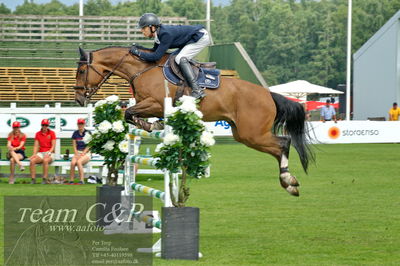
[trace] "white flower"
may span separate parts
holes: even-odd
[[[201,111],[197,110],[193,112],[196,114],[194,115],[197,115],[200,119],[203,118],[203,115]]]
[[[110,151],[113,150],[115,143],[116,142],[112,140],[108,140],[102,147],[103,148],[106,150]]]
[[[128,141],[124,140],[120,142],[118,146],[121,152],[126,153],[128,153],[129,147]]]
[[[200,157],[201,161],[207,161],[211,156],[211,154],[209,153],[202,153]]]
[[[168,117],[174,115],[176,111],[177,113],[178,109],[179,108],[173,107],[171,108],[167,108],[164,113],[165,116]]]
[[[187,102],[195,105],[196,103],[196,99],[193,97],[185,95],[183,95],[183,96],[179,98],[179,101],[183,103],[186,103]]]
[[[97,129],[95,129],[92,134],[92,135],[96,135],[100,133],[99,132]]]
[[[119,133],[123,132],[125,128],[123,124],[122,120],[118,120],[118,121],[113,122],[112,126],[112,130],[117,133]]]
[[[98,129],[101,133],[105,134],[106,133],[112,128],[112,124],[109,121],[105,120],[99,124]]]
[[[161,143],[157,145],[155,149],[155,152],[158,153],[159,153],[164,146],[164,143]]]
[[[87,132],[83,138],[84,143],[86,143],[86,144],[90,142],[92,139],[92,135],[88,133]]]
[[[121,108],[118,104],[116,107],[116,110],[120,110]]]
[[[112,96],[108,96],[105,100],[107,101],[107,103],[111,104],[115,102],[119,101],[119,97],[116,95],[110,95]]]
[[[96,102],[94,106],[97,107],[101,106],[107,103],[107,101],[105,100],[100,100]]]
[[[163,144],[164,143],[166,145],[172,145],[179,141],[179,136],[172,133],[167,134],[164,138]]]
[[[200,138],[200,142],[204,145],[208,147],[213,146],[215,143],[215,141],[212,134],[210,132],[204,131],[201,136]]]
[[[196,104],[189,101],[185,101],[187,102],[184,102],[178,107],[181,112],[184,113],[194,112],[198,110],[197,109]]]
[[[131,139],[130,134],[128,133],[126,134],[125,135],[124,139],[128,141],[129,140]]]

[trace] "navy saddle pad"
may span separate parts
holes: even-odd
[[[220,83],[220,70],[216,69],[212,69],[200,68],[198,77],[197,81],[199,86],[211,89],[215,89],[219,87]],[[175,75],[171,68],[170,64],[166,64],[165,66],[164,64],[163,71],[164,75],[167,80],[175,85],[177,85],[181,82],[180,78]]]

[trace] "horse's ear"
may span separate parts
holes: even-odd
[[[84,51],[84,49],[80,47],[79,46],[80,60],[81,61],[88,61],[88,53]]]

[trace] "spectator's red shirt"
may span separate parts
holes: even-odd
[[[21,143],[21,142],[26,141],[26,136],[24,133],[22,136],[22,134],[18,136],[13,135],[9,136],[7,140],[11,142],[11,146],[14,147],[19,147]],[[22,145],[21,150],[25,150],[25,147],[23,146]]]
[[[46,152],[50,150],[52,146],[52,140],[57,138],[53,130],[47,129],[49,130],[45,133],[41,131],[37,132],[35,136],[35,140],[38,140],[39,144],[39,152]]]

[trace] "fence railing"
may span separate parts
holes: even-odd
[[[130,41],[151,42],[152,40],[145,39],[136,25],[140,17],[93,16],[48,16],[26,15],[0,15],[0,41],[11,41],[15,42],[22,41],[39,42],[43,41],[64,42],[90,42],[94,43],[99,42],[126,43]],[[184,17],[161,17],[161,23],[175,25],[180,24],[188,24],[191,22]]]

